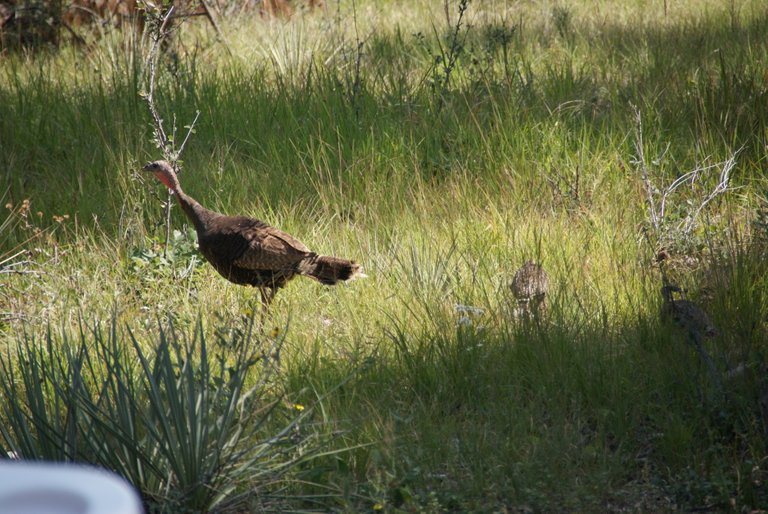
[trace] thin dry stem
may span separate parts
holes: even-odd
[[[644,150],[643,129],[641,115],[638,108],[633,106],[636,120],[635,139],[634,143],[636,155],[632,162],[639,168],[648,206],[648,216],[651,227],[658,241],[662,236],[664,229],[663,225],[666,215],[667,205],[675,191],[684,184],[689,183],[693,186],[705,173],[716,168],[721,168],[719,180],[712,190],[703,197],[696,207],[691,207],[676,228],[684,235],[688,235],[696,228],[699,216],[706,206],[717,197],[731,190],[730,181],[731,174],[736,164],[736,158],[742,149],[738,149],[724,162],[703,166],[698,166],[694,169],[683,174],[666,187],[662,186],[658,187],[653,183]],[[661,162],[669,149],[668,144],[661,155],[653,161],[653,165]],[[656,196],[660,197],[657,202]]]
[[[172,137],[168,136],[163,126],[163,120],[158,111],[155,100],[157,72],[157,64],[159,57],[159,51],[162,41],[166,40],[169,33],[166,29],[170,20],[173,18],[174,6],[171,6],[165,14],[159,27],[151,30],[152,44],[147,58],[149,71],[149,83],[148,92],[145,97],[153,122],[153,129],[157,145],[166,160],[170,162],[177,173],[180,171],[178,162],[199,118],[200,110],[196,111],[195,118],[188,127],[187,133],[178,149],[175,148],[176,132],[175,114],[173,128]],[[163,255],[167,259],[167,250],[170,242],[171,224],[172,193],[169,191],[164,203],[165,233],[165,241]]]

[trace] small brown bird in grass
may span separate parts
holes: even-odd
[[[517,300],[519,309],[525,313],[536,310],[542,310],[546,308],[546,298],[549,288],[549,279],[548,275],[544,270],[541,265],[537,264],[532,261],[528,261],[519,268],[514,275],[511,286],[513,294]]]
[[[330,256],[323,256],[311,251],[302,243],[290,235],[259,220],[243,216],[228,216],[207,209],[182,191],[180,184],[171,164],[166,161],[160,160],[146,164],[142,169],[153,173],[158,180],[171,190],[185,214],[193,224],[197,233],[199,250],[219,274],[234,284],[255,286],[260,290],[264,312],[280,288],[297,275],[308,276],[328,286],[363,275],[361,266],[354,261]]]

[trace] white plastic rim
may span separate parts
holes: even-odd
[[[144,514],[138,494],[128,482],[113,473],[97,468],[81,465],[0,460],[0,514]]]

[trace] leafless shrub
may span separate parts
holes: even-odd
[[[690,248],[694,233],[702,227],[702,219],[711,203],[717,198],[734,189],[731,184],[731,178],[741,149],[736,150],[727,160],[718,163],[697,165],[694,169],[681,174],[666,185],[657,170],[669,150],[669,145],[663,148],[657,157],[650,160],[646,154],[642,120],[639,110],[635,108],[636,125],[634,146],[636,154],[631,162],[639,172],[645,195],[648,225],[644,228],[658,255],[663,252],[684,252]],[[709,187],[705,186],[708,178],[710,183],[713,172],[718,174],[715,184]],[[689,194],[683,194],[683,186],[688,186]]]
[[[146,60],[148,72],[148,89],[142,95],[146,102],[153,121],[153,141],[162,154],[164,159],[170,162],[178,173],[178,163],[190,136],[194,132],[194,128],[201,111],[196,112],[195,118],[187,128],[187,132],[179,147],[176,146],[177,136],[177,127],[175,114],[173,116],[172,129],[170,137],[164,128],[164,121],[158,110],[155,96],[157,80],[157,68],[161,45],[169,36],[169,24],[174,12],[173,5],[165,11],[162,7],[158,6],[153,9],[147,11],[149,17],[149,27],[148,31],[152,41]],[[170,239],[172,195],[170,190],[164,202],[165,220],[165,250],[166,252]]]

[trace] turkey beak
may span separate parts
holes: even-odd
[[[142,170],[147,171],[152,171],[152,162],[149,162],[143,166]]]

